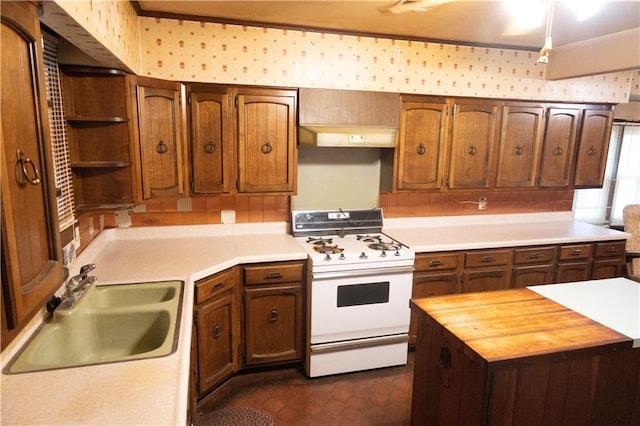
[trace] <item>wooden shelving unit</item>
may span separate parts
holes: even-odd
[[[70,164],[73,170],[75,198],[78,210],[112,210],[132,207],[136,202],[133,136],[130,127],[130,119],[135,112],[130,99],[128,74],[120,70],[73,66],[64,66],[61,70],[70,153]]]

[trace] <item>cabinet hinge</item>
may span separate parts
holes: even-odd
[[[453,107],[452,112],[452,116],[454,116],[455,117],[457,109],[457,105],[456,103]]]
[[[193,317],[193,325],[196,326],[198,325],[198,319],[197,312],[194,312]]]
[[[246,365],[246,363],[247,357],[245,352],[243,352],[242,355],[243,364]]]
[[[194,180],[191,180],[190,183],[190,188],[192,192],[193,192],[195,188],[195,184]]]
[[[239,102],[237,94],[234,99],[234,106],[237,108],[239,106]]]
[[[245,303],[245,293],[243,292],[241,297],[242,301],[242,303]]]

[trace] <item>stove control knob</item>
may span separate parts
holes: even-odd
[[[386,257],[387,255],[385,250],[382,250],[381,255],[380,253],[380,257]]]
[[[396,249],[395,256],[400,256],[401,255],[398,249],[397,251]]]
[[[329,255],[328,252],[324,258],[325,261],[330,261],[331,259],[330,253]]]
[[[360,256],[358,257],[361,259],[366,259],[369,257],[364,253],[366,252],[362,252]]]
[[[341,260],[345,260],[346,257],[345,257],[344,253],[341,253],[339,259]]]

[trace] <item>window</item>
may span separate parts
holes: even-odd
[[[640,204],[640,123],[615,123],[613,127],[607,160],[604,183],[602,188],[582,189],[575,191],[573,208],[576,219],[593,223],[620,227],[623,223],[622,218],[622,209],[628,204]]]
[[[75,224],[72,178],[70,165],[68,144],[60,78],[59,74],[57,50],[58,41],[55,37],[43,32],[43,58],[45,73],[45,79],[51,135],[52,150],[55,175],[55,183],[57,195],[57,207],[60,232]]]

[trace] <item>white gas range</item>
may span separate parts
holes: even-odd
[[[312,279],[308,300],[310,324],[309,348],[305,365],[307,374],[311,377],[397,365],[406,364],[413,266],[415,255],[407,246],[382,233],[383,218],[381,209],[370,210],[292,211],[292,233],[309,255]]]

